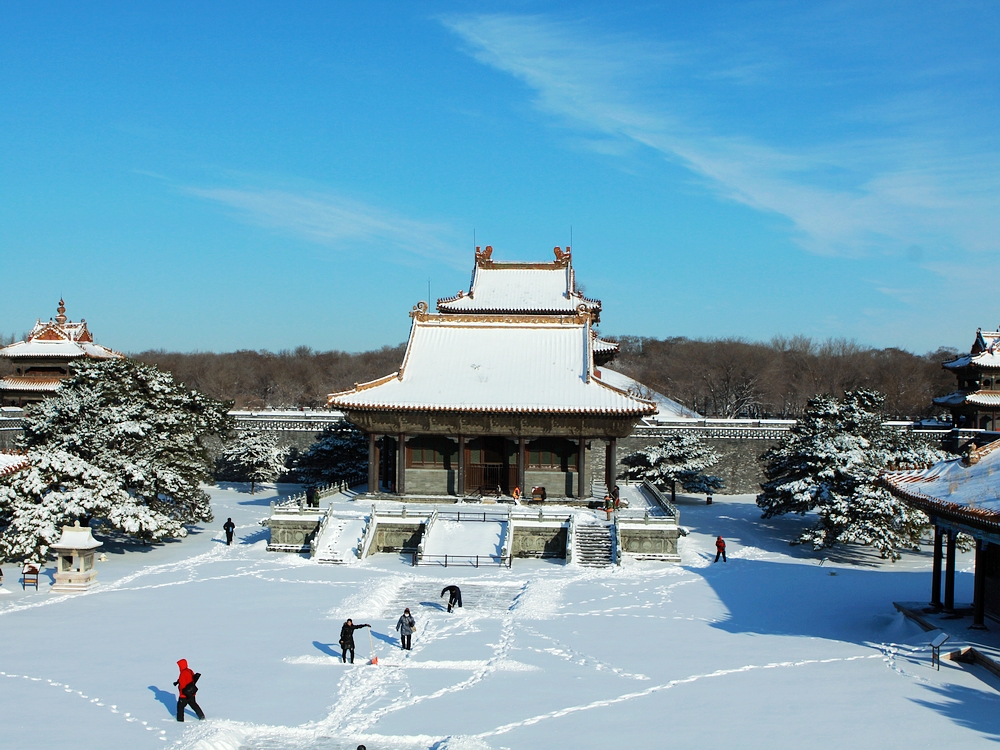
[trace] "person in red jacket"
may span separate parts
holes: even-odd
[[[722,558],[723,562],[727,562],[726,555],[726,544],[721,535],[716,538],[716,544],[717,554],[714,562],[718,562],[720,555]]]
[[[179,696],[177,704],[177,722],[184,722],[184,710],[187,705],[191,706],[200,720],[204,720],[206,716],[196,701],[195,696],[198,690],[197,682],[201,675],[200,673],[194,673],[188,666],[187,659],[182,659],[177,662],[180,672],[178,680],[173,683],[179,689]]]

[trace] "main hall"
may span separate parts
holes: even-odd
[[[655,413],[658,405],[617,384],[628,380],[604,367],[617,353],[617,344],[601,339],[596,330],[602,308],[600,300],[587,298],[577,286],[570,247],[554,249],[554,259],[543,263],[494,260],[492,247],[477,248],[470,289],[437,301],[435,313],[423,301],[413,307],[411,329],[403,361],[395,373],[330,396],[327,403],[368,435],[368,493],[401,498],[532,494],[537,498],[590,498],[595,479],[610,489],[615,485],[618,439],[628,436],[640,419]],[[603,449],[603,476],[594,476],[594,451]]]

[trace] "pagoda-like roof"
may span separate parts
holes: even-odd
[[[15,359],[36,358],[56,358],[65,360],[86,357],[102,359],[120,358],[124,355],[95,343],[85,321],[73,322],[66,318],[64,301],[60,299],[56,318],[44,322],[38,320],[25,340],[0,348],[0,357]]]
[[[1000,484],[997,480],[1000,475],[1000,440],[978,449],[972,446],[967,457],[949,459],[920,470],[886,472],[881,479],[888,489],[931,515],[941,515],[977,528],[1000,532]]]
[[[329,396],[329,407],[346,410],[429,411],[456,411],[598,415],[639,417],[657,412],[655,404],[602,381],[594,374],[591,330],[592,314],[583,306],[572,315],[539,315],[429,314],[425,302],[414,307],[411,331],[402,367],[396,374]]]
[[[984,332],[980,328],[977,332],[975,340],[969,354],[961,355],[953,360],[943,363],[943,367],[954,370],[968,367],[987,368],[995,368],[1000,369],[1000,331]]]
[[[570,248],[554,248],[555,260],[551,262],[532,262],[498,261],[492,259],[493,246],[487,246],[485,250],[476,249],[476,261],[469,292],[460,291],[456,296],[437,300],[437,310],[442,313],[496,313],[573,314],[582,305],[598,319],[602,302],[586,298],[576,287]]]

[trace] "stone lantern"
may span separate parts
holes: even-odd
[[[95,558],[94,550],[103,545],[93,538],[90,527],[81,527],[77,519],[72,527],[63,526],[62,536],[58,543],[51,545],[51,549],[58,554],[58,570],[55,574],[55,581],[50,590],[59,593],[68,593],[86,591],[96,585],[97,572],[94,566]]]

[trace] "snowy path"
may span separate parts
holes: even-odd
[[[691,535],[681,541],[682,566],[652,563],[596,570],[539,561],[515,561],[513,569],[411,568],[390,554],[349,566],[320,566],[298,556],[268,554],[259,525],[274,491],[251,496],[231,489],[212,489],[218,523],[233,516],[239,544],[226,548],[218,531],[197,532],[183,542],[110,556],[99,568],[101,588],[73,598],[17,589],[8,568],[8,596],[0,597],[0,700],[6,709],[1,747],[65,747],[80,733],[107,747],[352,749],[361,741],[371,748],[479,750],[530,747],[588,748],[722,745],[732,747],[930,746],[943,736],[957,747],[985,746],[1000,740],[1000,695],[965,669],[946,663],[939,673],[930,669],[926,635],[892,610],[891,600],[926,598],[929,556],[911,554],[895,565],[881,563],[862,550],[823,558],[783,542],[794,534],[795,519],[761,522],[748,498],[718,498],[712,507],[691,500],[680,506]],[[210,720],[179,725],[172,718],[174,661],[184,656],[203,674],[199,699]],[[345,618],[371,623],[378,666],[369,665],[368,633],[357,631],[357,664],[341,665],[337,635]],[[419,623],[411,652],[399,651],[394,624],[407,605]],[[461,584],[466,607],[449,616],[439,593],[446,583]],[[716,533],[729,541],[730,563],[713,564]],[[962,602],[971,596],[971,575],[962,574],[957,593]]]

